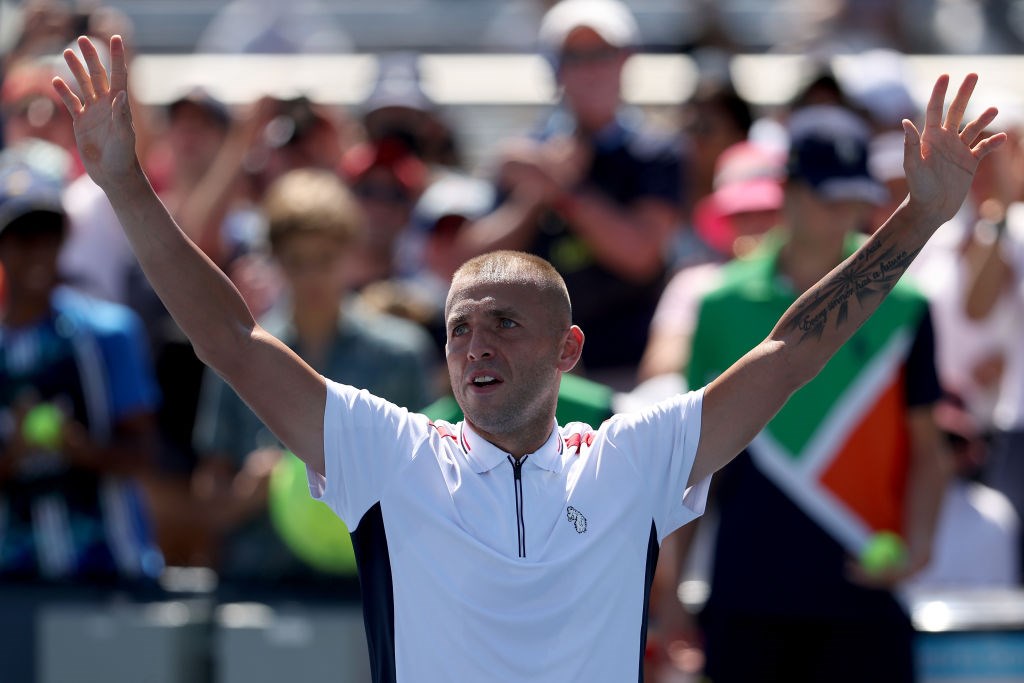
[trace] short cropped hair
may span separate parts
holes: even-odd
[[[552,313],[566,325],[571,324],[572,318],[571,302],[564,279],[552,265],[543,258],[525,252],[509,250],[500,250],[483,254],[466,261],[453,275],[452,282],[454,283],[461,278],[468,277],[478,281],[504,282],[530,284],[536,287],[541,295],[547,299],[552,306]]]
[[[268,222],[268,236],[272,250],[277,251],[282,243],[292,235],[303,234],[321,234],[332,237],[345,244],[356,242],[361,236],[364,229],[364,216],[355,196],[336,174],[326,170],[303,168],[287,172],[271,184],[263,201],[263,209]]]

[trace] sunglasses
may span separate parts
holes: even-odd
[[[569,67],[593,64],[608,63],[614,61],[623,53],[621,49],[609,46],[586,49],[572,49],[562,51],[559,55],[559,64],[565,67]]]

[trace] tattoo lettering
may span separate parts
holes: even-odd
[[[909,252],[885,246],[884,239],[876,239],[864,247],[854,259],[844,264],[839,270],[816,285],[807,294],[807,300],[795,310],[788,327],[802,332],[801,341],[809,337],[820,339],[834,313],[834,329],[839,329],[848,321],[850,310],[850,300],[855,298],[858,305],[863,306],[875,297],[880,302],[896,284],[920,250]]]

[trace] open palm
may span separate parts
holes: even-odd
[[[980,160],[1004,142],[1007,135],[1000,133],[981,139],[984,131],[995,118],[997,110],[991,107],[961,129],[960,125],[978,79],[977,74],[969,74],[962,83],[943,118],[943,106],[950,77],[943,75],[937,79],[927,105],[924,132],[920,133],[908,119],[903,122],[906,138],[904,165],[912,203],[934,218],[936,226],[949,220],[959,209],[967,193]]]
[[[124,47],[121,36],[113,36],[109,44],[111,67],[109,77],[92,42],[87,37],[80,37],[77,42],[85,60],[85,65],[72,50],[65,50],[64,56],[79,87],[80,95],[76,95],[65,81],[55,77],[53,85],[72,116],[77,145],[86,170],[97,184],[104,187],[136,169],[138,165],[135,149],[135,138],[127,96],[127,72]]]

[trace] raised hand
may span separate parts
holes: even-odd
[[[950,219],[959,209],[968,191],[979,161],[1006,141],[1006,134],[1002,132],[982,138],[983,133],[996,117],[997,111],[993,106],[987,109],[961,129],[961,124],[979,76],[972,73],[965,78],[943,118],[944,101],[950,78],[944,74],[937,79],[927,105],[924,130],[922,134],[910,120],[903,119],[905,135],[904,167],[910,190],[910,203],[919,212],[930,217],[936,227]]]
[[[127,95],[127,71],[124,45],[120,35],[111,37],[109,46],[111,66],[109,77],[92,42],[84,36],[77,40],[85,61],[84,66],[72,49],[65,50],[64,57],[79,86],[80,96],[75,94],[66,82],[57,76],[52,84],[72,116],[76,141],[85,169],[96,183],[105,189],[139,171],[139,164],[135,149],[135,137]]]

